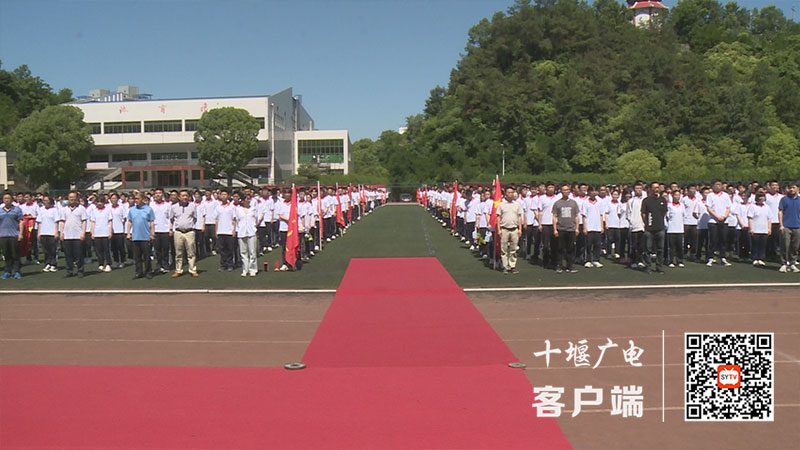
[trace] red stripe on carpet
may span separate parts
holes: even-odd
[[[436,258],[366,258],[352,259],[334,299],[306,352],[303,361],[316,367],[403,366],[468,366],[494,364],[507,364],[516,358]]]
[[[571,448],[554,419],[536,418],[532,390],[523,372],[506,366],[514,356],[435,259],[352,260],[346,276],[304,359],[310,366],[302,371],[250,368],[24,366],[0,366],[0,448],[147,448],[558,448]]]

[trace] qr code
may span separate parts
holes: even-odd
[[[685,333],[685,421],[774,421],[774,333]]]

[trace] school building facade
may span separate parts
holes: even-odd
[[[241,170],[234,175],[234,180],[240,184],[267,185],[280,184],[296,173],[300,164],[316,164],[323,173],[349,174],[351,159],[349,134],[347,130],[314,130],[314,121],[302,105],[302,97],[293,95],[291,88],[269,95],[232,97],[165,99],[152,99],[149,94],[138,94],[138,87],[123,86],[113,93],[102,90],[91,90],[90,95],[67,104],[80,108],[84,114],[84,121],[91,126],[95,148],[86,168],[85,179],[94,188],[134,188],[207,186],[218,174],[210,174],[199,165],[197,147],[193,136],[203,112],[222,107],[234,107],[246,110],[259,122],[258,149],[254,158]]]

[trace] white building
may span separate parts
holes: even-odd
[[[658,1],[642,1],[628,0],[628,9],[634,11],[633,24],[638,27],[649,27],[662,11],[666,11],[668,8]]]
[[[12,180],[9,180],[8,175],[8,169],[7,152],[3,151],[0,151],[0,186],[3,190],[8,189],[14,184]]]
[[[105,90],[91,90],[91,96],[69,103],[83,110],[84,121],[92,126],[95,149],[86,171],[95,176],[88,179],[112,187],[176,187],[205,185],[219,174],[207,174],[199,164],[194,134],[199,120],[204,112],[218,107],[234,107],[246,110],[260,122],[261,128],[258,134],[258,152],[247,166],[233,177],[241,183],[252,184],[278,184],[295,174],[299,165],[305,162],[318,164],[323,172],[348,174],[351,157],[349,150],[350,139],[347,130],[319,131],[313,129],[313,121],[302,105],[300,96],[293,96],[291,87],[273,95],[238,97],[172,99],[152,99],[149,94],[139,94],[136,86],[122,86],[115,94]]]

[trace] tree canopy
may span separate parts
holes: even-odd
[[[90,126],[83,122],[83,113],[78,107],[60,105],[49,106],[40,111],[35,111],[19,122],[10,138],[10,150],[16,154],[15,168],[27,176],[29,184],[36,186],[47,183],[56,188],[68,188],[71,182],[77,178],[84,169],[94,147]]]
[[[258,145],[257,138],[260,126],[256,119],[243,109],[232,107],[223,107],[209,110],[203,113],[198,123],[194,138],[197,143],[199,161],[202,166],[215,174],[220,174],[224,172],[228,180],[228,187],[232,187],[233,175],[248,163],[256,154]]]
[[[655,170],[654,158],[662,175],[687,180],[715,173],[731,178],[794,176],[785,163],[795,161],[800,125],[800,26],[771,6],[751,11],[731,2],[723,5],[715,0],[682,0],[655,26],[640,29],[631,24],[632,13],[616,0],[597,0],[591,4],[574,0],[518,1],[510,8],[478,23],[469,30],[465,51],[451,73],[448,85],[433,87],[422,113],[408,118],[406,134],[385,131],[376,141],[359,141],[359,153],[375,156],[380,167],[395,181],[487,180],[500,171],[504,149],[506,174],[581,173],[624,175],[618,171],[632,155],[649,155],[647,166]]]

